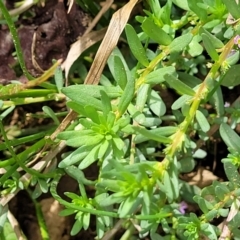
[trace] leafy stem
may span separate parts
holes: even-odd
[[[172,144],[166,148],[166,156],[164,160],[164,161],[168,162],[169,157],[172,158],[181,147],[183,143],[184,139],[184,135],[185,135],[187,131],[189,126],[194,118],[197,111],[201,102],[201,100],[205,99],[205,98],[207,94],[210,90],[208,85],[210,85],[208,81],[212,81],[215,77],[216,76],[219,69],[221,67],[225,60],[227,56],[230,52],[233,46],[233,37],[225,46],[222,53],[221,54],[218,61],[214,63],[211,69],[206,77],[204,81],[199,87],[194,97],[193,98],[191,106],[187,115],[182,123],[180,124],[179,129],[174,135],[172,138],[173,140]]]

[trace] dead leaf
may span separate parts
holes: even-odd
[[[72,44],[65,61],[62,65],[62,69],[65,69],[65,78],[67,79],[69,72],[70,69],[72,65],[77,59],[81,54],[81,53],[94,44],[102,39],[106,31],[106,29],[105,28],[98,31],[91,32],[79,38],[76,42]]]
[[[113,15],[109,25],[108,29],[104,38],[98,50],[93,63],[87,76],[85,80],[85,84],[98,84],[104,67],[109,56],[117,44],[119,38],[129,18],[131,11],[138,1],[139,0],[130,0],[129,2],[116,12]]]

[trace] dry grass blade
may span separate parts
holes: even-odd
[[[102,29],[98,31],[91,32],[79,38],[76,42],[71,45],[71,48],[64,63],[62,65],[62,69],[65,69],[65,78],[67,79],[69,72],[70,69],[72,65],[77,59],[81,54],[81,53],[94,44],[102,39],[106,31],[106,29]]]
[[[62,65],[62,69],[65,69],[65,79],[69,78],[68,77],[69,71],[71,67],[74,62],[81,54],[81,53],[94,44],[102,39],[106,31],[106,29],[102,29],[98,31],[91,32],[91,31],[95,26],[103,14],[109,9],[113,2],[113,0],[107,0],[104,4],[104,5],[97,15],[89,25],[83,36],[79,38],[76,42],[72,44],[69,52],[67,57],[65,61]],[[69,0],[68,2],[69,6],[68,12],[69,14],[72,4],[73,6],[73,1]]]
[[[104,38],[99,48],[93,63],[84,83],[87,84],[98,84],[99,82],[100,76],[102,72],[106,62],[109,56],[117,44],[119,38],[128,20],[133,8],[139,0],[130,0],[129,2],[116,12],[113,15],[109,25],[108,29]]]
[[[11,212],[9,210],[8,212],[8,219],[16,235],[18,240],[24,240],[26,239],[23,233],[22,232],[22,231],[18,222]]]
[[[107,0],[104,4],[102,8],[93,20],[89,25],[84,35],[90,32],[94,27],[100,19],[103,14],[110,8],[113,3],[113,0]]]

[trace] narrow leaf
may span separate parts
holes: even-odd
[[[71,85],[73,86],[69,86],[62,89],[63,93],[67,95],[70,99],[70,97],[78,99],[79,98],[85,95],[100,99],[101,97],[101,91],[105,91],[108,95],[111,98],[115,98],[121,96],[122,92],[121,88],[113,86],[108,86],[90,85]]]
[[[195,95],[195,91],[191,88],[179,80],[174,76],[169,74],[165,74],[164,77],[166,81],[170,86],[181,94],[183,95],[185,94],[190,96],[194,96]]]
[[[143,22],[142,27],[143,31],[152,39],[156,42],[161,45],[168,45],[172,42],[172,38],[160,27],[154,23],[152,19],[148,18]]]
[[[117,83],[121,88],[123,91],[127,83],[127,78],[126,69],[125,69],[123,64],[120,58],[121,57],[115,56],[114,59],[114,71],[115,75],[114,77]]]
[[[186,34],[185,34],[173,40],[169,46],[169,50],[171,53],[174,52],[179,52],[183,51],[183,50],[191,41],[193,37],[194,36],[190,33]]]
[[[145,50],[142,45],[138,37],[136,32],[132,26],[128,24],[127,24],[125,28],[125,30],[127,38],[128,43],[131,50],[134,56],[143,66],[147,67],[149,64],[149,62],[146,56],[146,54]]]
[[[133,129],[136,131],[149,139],[154,140],[158,142],[165,143],[170,143],[171,141],[171,139],[167,138],[167,137],[156,134],[144,128],[136,127],[138,126],[133,126]]]
[[[224,45],[222,41],[213,35],[202,27],[200,30],[200,34],[204,34],[202,33],[206,34],[214,47],[215,48],[219,49],[223,47],[224,47]]]
[[[55,124],[60,125],[60,123],[54,112],[51,108],[47,106],[43,106],[42,110],[50,117],[52,118],[55,123]]]
[[[229,181],[235,185],[235,186],[239,188],[240,184],[240,176],[238,170],[239,169],[235,166],[229,161],[225,161],[223,162],[224,166],[224,169],[227,177]]]
[[[205,132],[209,131],[210,127],[210,126],[208,121],[204,115],[201,111],[197,110],[196,113],[196,119],[199,125],[203,132]]]
[[[240,9],[239,4],[237,4],[236,0],[222,0],[222,1],[226,6],[228,10],[228,11],[235,19],[239,19],[240,17]]]
[[[123,115],[131,102],[134,95],[135,89],[135,80],[136,79],[132,78],[130,79],[129,79],[125,89],[119,101],[118,108],[118,115],[121,116]]]
[[[240,64],[236,64],[238,65],[231,66],[231,67],[223,77],[223,79],[221,81],[221,85],[223,86],[230,87],[234,87],[240,84],[240,73],[239,68],[240,70]]]
[[[205,21],[207,17],[207,11],[204,11],[203,9],[199,7],[199,3],[203,2],[200,0],[190,0],[192,1],[188,1],[188,6],[190,9],[191,10],[202,20],[200,21]]]
[[[236,151],[240,153],[240,137],[232,130],[230,126],[225,123],[222,123],[220,127],[220,134],[223,139],[223,140],[227,146],[231,149]]]
[[[182,96],[175,101],[172,105],[172,107],[171,105],[172,110],[176,110],[179,109],[186,104],[188,104],[188,102],[190,103],[192,97],[187,95],[184,95]]]
[[[102,91],[100,92],[101,94],[102,105],[103,113],[106,117],[109,113],[110,112],[112,111],[112,107],[111,105],[110,98],[108,96],[105,91]]]
[[[211,59],[215,61],[215,62],[218,61],[219,57],[219,56],[214,46],[211,41],[211,40],[207,34],[203,33],[201,36],[202,36],[204,46],[207,52],[211,58]]]
[[[154,71],[153,71],[146,76],[145,79],[145,83],[150,84],[157,84],[161,83],[165,81],[164,75],[168,73],[169,74],[170,74],[174,75],[175,73],[175,68],[173,66],[170,66],[166,67],[160,68]]]

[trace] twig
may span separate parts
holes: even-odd
[[[124,221],[122,218],[121,220],[119,220],[111,230],[107,231],[101,240],[110,240],[119,230],[121,228]]]
[[[26,240],[26,238],[22,232],[22,231],[17,220],[16,219],[10,211],[8,211],[8,215],[7,215],[9,222],[11,225],[15,233],[18,240]]]

